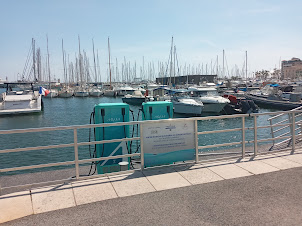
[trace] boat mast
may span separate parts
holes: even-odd
[[[97,77],[96,66],[95,53],[94,44],[94,40],[92,39],[93,48],[93,52],[94,64],[94,68],[95,78],[95,82],[97,82]]]
[[[62,40],[62,47],[63,61],[64,74],[65,86],[67,84],[67,80],[66,69],[66,65],[65,60],[66,62],[64,51],[63,42],[63,38]]]
[[[225,75],[224,70],[224,60],[225,56],[224,58],[225,53],[223,49],[223,62],[222,75],[223,79]]]
[[[36,74],[36,58],[35,54],[36,56],[35,51],[35,41],[33,37],[32,39],[32,44],[33,58],[33,67],[34,77],[34,81],[37,81]]]
[[[80,38],[78,34],[79,49],[79,66],[80,78],[81,86],[83,87],[82,81],[83,81],[82,75],[83,77],[82,72],[82,60],[80,48]]]
[[[247,50],[246,53],[246,84],[247,82],[247,75],[248,77],[247,72]]]
[[[50,72],[49,57],[48,41],[48,34],[47,37],[47,58],[48,70],[49,84],[49,91],[51,88],[51,81]]]
[[[170,84],[169,84],[171,88],[172,80],[172,60],[173,54],[172,56],[173,52],[173,37],[172,35],[172,40],[170,53],[171,57],[170,60],[171,58],[170,65]]]
[[[109,59],[109,68],[110,82],[110,91],[112,89],[111,82],[111,71],[110,58],[110,49],[109,36],[108,38],[108,45]]]

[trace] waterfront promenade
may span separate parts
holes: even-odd
[[[301,209],[302,205],[300,201],[302,197],[302,152],[300,148],[292,155],[288,152],[258,156],[254,159],[247,158],[201,164],[176,166],[154,169],[149,169],[128,174],[118,175],[61,185],[33,189],[29,191],[7,194],[0,197],[0,222],[11,221],[7,225],[99,225],[220,225],[224,224],[239,225],[297,225],[302,223]]]

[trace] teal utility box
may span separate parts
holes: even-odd
[[[95,106],[95,124],[125,122],[129,122],[129,105],[124,103],[102,103]],[[120,126],[100,127],[95,128],[95,136],[96,141],[109,140],[116,139],[129,138],[129,125],[124,126]],[[110,156],[127,154],[129,149],[129,142],[119,142],[100,144],[96,144],[96,157],[106,157]],[[119,162],[125,161],[129,162],[129,158],[123,159],[115,159],[99,161],[97,164],[97,170],[98,174],[108,173],[112,172],[116,172],[120,170]]]
[[[168,101],[153,101],[149,102],[146,102],[142,104],[143,112],[143,120],[153,120],[166,119],[173,118],[173,103]]]
[[[160,165],[172,164],[175,162],[177,162],[189,160],[193,160],[195,157],[195,150],[193,149],[190,149],[186,150],[176,151],[165,153],[154,154],[146,153],[144,155],[144,163],[146,167],[148,167]],[[143,110],[143,120],[156,120],[173,118],[173,104],[172,102],[164,101],[156,101],[152,102],[147,102],[142,104]]]

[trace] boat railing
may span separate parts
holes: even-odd
[[[243,158],[250,156],[254,157],[261,154],[265,154],[270,152],[259,151],[258,144],[265,142],[269,142],[282,139],[291,139],[291,146],[277,151],[289,151],[294,152],[296,148],[296,139],[300,138],[302,134],[295,133],[298,122],[295,119],[295,114],[300,114],[302,110],[294,110],[296,111],[259,113],[232,115],[228,115],[201,117],[184,118],[157,120],[157,122],[168,123],[193,121],[194,127],[194,145],[195,159],[173,164],[181,164],[190,162],[195,163],[207,161],[215,161],[223,159],[236,157]],[[138,121],[111,123],[53,127],[36,128],[26,129],[0,130],[0,135],[30,133],[69,130],[73,131],[73,142],[70,143],[20,148],[6,149],[0,150],[0,154],[23,152],[30,151],[39,151],[47,149],[54,149],[72,147],[74,157],[72,161],[56,162],[43,164],[4,168],[0,168],[0,173],[2,173],[59,166],[73,165],[75,172],[75,177],[59,180],[20,185],[5,187],[0,186],[0,190],[16,188],[29,188],[43,186],[51,184],[76,181],[97,177],[111,175],[109,174],[101,174],[89,176],[84,176],[80,175],[80,165],[106,160],[113,159],[130,158],[135,157],[140,160],[140,166],[132,170],[143,170],[146,168],[144,162],[144,136],[142,127],[147,123],[155,123],[151,119],[144,121]],[[140,152],[120,155],[94,158],[79,159],[79,147],[100,144],[119,142],[125,142],[140,141]],[[117,126],[131,126],[139,125],[139,134],[135,137],[97,141],[81,142],[78,141],[78,130],[83,129],[88,129]],[[241,126],[237,128],[206,131],[199,131],[198,122],[209,120],[219,120],[222,119],[241,119]],[[203,135],[209,134],[230,133],[241,132],[241,139],[233,142],[217,144],[217,140],[210,144],[204,145],[200,145]],[[279,114],[288,114],[292,116],[293,120],[289,123],[263,126],[257,124],[257,118],[266,115],[277,115]],[[258,130],[273,128],[281,126],[291,126],[293,131],[285,136],[278,136],[265,139],[261,139],[258,135]],[[211,152],[204,152],[205,149],[234,146],[240,146],[239,151]],[[249,130],[253,131],[253,139],[246,139],[246,132]],[[253,126],[247,128],[246,123],[246,119],[253,120]],[[246,151],[246,144],[253,144],[253,151]],[[205,158],[209,156],[216,157],[212,159]],[[124,171],[117,173],[123,173]]]

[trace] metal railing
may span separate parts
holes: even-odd
[[[132,170],[143,170],[145,167],[144,162],[143,133],[142,126],[146,123],[155,122],[150,120],[151,121],[137,121],[112,123],[96,124],[69,126],[50,127],[26,129],[0,130],[0,136],[6,134],[16,134],[65,130],[73,130],[73,143],[62,144],[31,147],[0,150],[0,154],[12,153],[14,152],[37,151],[47,149],[55,149],[60,148],[73,147],[74,151],[74,160],[70,161],[33,165],[0,169],[0,173],[24,170],[51,167],[57,166],[74,165],[75,171],[75,178],[71,178],[53,181],[7,187],[0,187],[0,190],[21,187],[34,187],[57,183],[81,180],[102,176],[104,175],[80,176],[79,169],[80,165],[86,163],[114,159],[137,157],[140,157],[140,167]],[[301,134],[296,135],[296,125],[298,121],[295,120],[296,117],[301,115],[302,110],[295,110],[293,111],[272,112],[251,114],[229,115],[201,117],[184,118],[157,120],[163,122],[194,121],[195,155],[195,163],[202,161],[204,156],[209,155],[219,156],[216,160],[221,159],[220,156],[224,154],[238,154],[237,152],[213,153],[210,154],[204,153],[200,150],[211,148],[224,147],[228,146],[241,145],[240,157],[242,158],[246,157],[246,143],[253,144],[254,148],[253,153],[248,153],[254,156],[258,155],[258,143],[269,141],[273,141],[281,139],[291,139],[292,149],[291,148],[292,153],[295,149],[296,138],[302,136]],[[86,142],[78,142],[78,130],[81,129],[118,126],[129,126],[132,125],[139,125],[140,130],[140,134],[138,137]],[[83,146],[119,142],[123,142],[140,141],[140,153],[133,153],[121,155],[83,159],[79,159],[79,155],[78,150],[79,146]],[[230,119],[235,118],[241,119],[241,126],[240,128],[205,131],[198,132],[198,122],[200,121],[209,120]],[[227,132],[241,132],[241,141],[232,142],[230,143],[214,144],[199,146],[200,135],[210,134],[225,133]],[[258,139],[258,130],[268,128],[283,127],[285,126],[291,126],[292,132],[290,136],[280,136],[264,139]],[[257,117],[265,115],[276,115],[275,118],[280,116],[282,114],[290,114],[293,120],[289,123],[284,124],[280,123],[272,124],[265,126],[257,126]],[[246,130],[250,130],[254,132],[254,140],[246,140]],[[253,127],[246,127],[246,119],[253,117]]]

